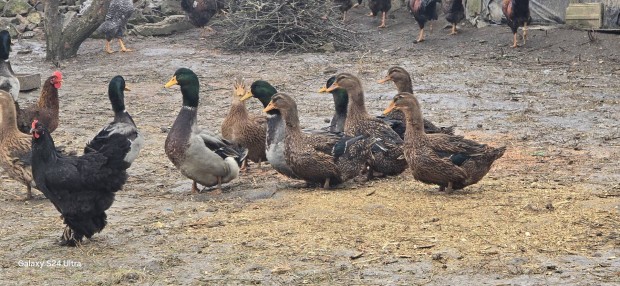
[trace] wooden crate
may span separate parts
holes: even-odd
[[[566,16],[565,20],[566,24],[574,27],[581,28],[593,28],[597,29],[602,27],[603,23],[603,14],[604,8],[603,3],[572,3],[567,7],[566,12]]]

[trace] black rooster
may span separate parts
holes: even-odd
[[[369,0],[368,5],[371,11],[372,12],[367,15],[370,16],[377,16],[380,11],[382,13],[382,17],[381,24],[378,28],[384,28],[386,27],[385,23],[386,17],[387,12],[391,9],[391,0]]]
[[[457,33],[456,25],[465,18],[465,9],[463,4],[463,0],[442,0],[442,8],[445,15],[447,21],[452,24],[452,29],[450,35],[456,35]]]
[[[79,157],[61,155],[56,149],[51,135],[44,126],[35,120],[32,124],[32,172],[37,187],[53,204],[61,214],[66,225],[61,241],[61,245],[75,246],[79,244],[85,236],[89,238],[96,233],[101,231],[106,225],[106,211],[113,203],[115,196],[115,192],[122,188],[128,177],[126,170],[130,165],[123,160],[130,149],[130,141],[121,134],[114,134],[109,137],[108,144],[100,148],[98,152],[85,154]]]
[[[202,28],[208,23],[213,16],[224,9],[226,5],[224,0],[181,0],[181,7],[185,12],[189,20],[194,26]]]
[[[513,33],[513,48],[517,48],[517,33],[518,27],[523,26],[523,43],[525,46],[527,34],[527,25],[531,20],[529,8],[529,0],[503,0],[502,10],[507,19],[509,27],[510,27]]]

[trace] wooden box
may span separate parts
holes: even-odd
[[[603,26],[603,12],[604,10],[603,3],[578,3],[580,4],[573,3],[568,6],[566,10],[566,16],[565,20],[566,24],[574,27],[581,28],[591,28],[598,29]]]

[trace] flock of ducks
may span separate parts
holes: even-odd
[[[266,160],[279,173],[289,178],[303,180],[310,184],[329,188],[365,174],[369,180],[376,176],[397,176],[408,168],[412,170],[415,179],[425,183],[438,185],[441,191],[450,192],[476,183],[482,179],[490,169],[493,162],[504,154],[505,147],[495,148],[453,134],[453,127],[438,127],[423,118],[420,104],[412,92],[412,81],[407,71],[400,67],[391,67],[382,82],[393,81],[398,88],[398,93],[384,112],[384,116],[371,116],[366,110],[362,84],[356,76],[348,73],[342,73],[330,78],[320,91],[332,93],[334,100],[334,115],[330,126],[317,130],[305,130],[300,127],[300,118],[295,100],[291,95],[277,91],[271,84],[262,80],[254,81],[248,90],[240,80],[235,83],[230,109],[221,126],[221,137],[197,127],[197,110],[200,93],[198,75],[186,68],[178,69],[165,87],[180,85],[183,101],[183,105],[166,139],[165,150],[168,157],[183,175],[193,180],[192,192],[198,192],[198,184],[207,187],[217,186],[217,190],[221,191],[221,185],[238,177],[241,170],[246,169],[248,160],[260,164]],[[245,101],[254,97],[262,103],[264,114],[252,114],[246,108]]]

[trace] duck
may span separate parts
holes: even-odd
[[[460,22],[465,18],[465,9],[463,4],[463,0],[442,0],[442,9],[445,15],[447,21],[452,24],[452,29],[450,35],[457,35],[457,30],[456,25]]]
[[[262,162],[267,161],[265,144],[266,140],[266,127],[267,120],[265,116],[261,115],[253,115],[248,112],[245,105],[245,101],[240,100],[246,95],[245,85],[239,78],[234,85],[234,90],[232,94],[232,101],[229,112],[223,121],[221,127],[221,133],[223,138],[243,147],[248,149],[247,159],[256,163],[260,167]],[[242,171],[247,165],[247,160],[242,167]]]
[[[331,132],[344,132],[344,126],[346,119],[348,104],[348,95],[345,89],[338,88],[331,91],[334,101],[334,108],[335,112],[330,122],[330,126],[326,128]],[[390,125],[390,126],[402,139],[404,135],[405,126],[403,121],[393,120],[381,115],[376,117],[381,119]],[[328,79],[326,83],[319,91],[319,93],[326,93],[328,88],[335,82],[336,76],[333,76]]]
[[[4,90],[10,94],[15,102],[17,101],[19,95],[20,89],[20,83],[13,70],[12,69],[11,64],[9,60],[9,55],[11,51],[11,37],[8,31],[2,30],[0,33],[0,90]]]
[[[433,20],[437,20],[438,18],[436,9],[436,5],[438,0],[409,0],[409,7],[415,19],[418,24],[420,29],[419,36],[415,43],[423,42],[425,40],[424,35],[424,30],[426,22]],[[432,33],[432,23],[430,28]]]
[[[0,90],[0,166],[10,178],[19,182],[27,188],[27,193],[26,200],[32,199],[32,189],[36,184],[32,175],[31,156],[31,136],[22,133],[17,129],[16,110],[13,96],[6,91]]]
[[[290,96],[283,93],[277,93],[272,98],[269,104],[265,107],[264,112],[278,110],[285,124],[286,133],[284,141],[286,162],[297,176],[309,183],[320,183],[326,189],[351,179],[363,172],[371,156],[371,148],[375,141],[365,136],[349,137],[345,136],[338,138],[305,133],[301,131],[296,101]]]
[[[404,68],[397,66],[392,66],[388,70],[387,76],[383,79],[377,81],[382,84],[391,81],[394,83],[397,88],[398,92],[404,92],[413,93],[412,82],[411,76]],[[439,127],[434,124],[430,121],[424,118],[424,129],[427,134],[437,133],[454,134],[454,126],[443,127]],[[403,130],[405,127],[405,116],[400,110],[395,110],[389,114],[383,116],[388,119],[402,122]],[[402,134],[404,137],[404,129]]]
[[[424,129],[423,118],[420,105],[416,97],[412,93],[401,92],[396,95],[388,107],[384,110],[384,114],[400,109],[405,115],[407,125],[404,145],[402,147],[406,159],[415,179],[424,183],[439,185],[439,191],[451,192],[479,182],[489,171],[494,161],[502,157],[507,147],[496,148],[457,136],[439,133],[433,134],[425,134]]]
[[[375,172],[389,176],[398,175],[407,169],[407,163],[403,156],[401,147],[403,140],[385,121],[369,115],[366,109],[364,101],[364,94],[361,82],[358,78],[351,74],[347,73],[341,73],[336,76],[336,80],[327,90],[328,93],[338,88],[342,88],[346,90],[349,101],[344,131],[345,135],[353,137],[362,135],[367,137],[380,139],[385,148],[373,148],[372,159],[369,165],[368,179],[372,178]]]
[[[98,151],[107,144],[113,134],[120,134],[130,141],[130,149],[124,158],[125,162],[131,165],[138,156],[145,142],[144,138],[139,131],[132,117],[126,110],[124,100],[124,91],[131,91],[126,85],[124,78],[118,74],[110,80],[108,87],[108,96],[111,103],[114,114],[114,118],[112,122],[103,127],[87,145],[84,150],[84,154]]]
[[[266,112],[267,118],[265,140],[265,154],[268,162],[277,172],[289,178],[296,179],[300,178],[295,174],[287,163],[284,154],[285,124],[279,110],[274,109]],[[256,80],[251,84],[250,91],[245,94],[240,100],[244,101],[250,98],[255,98],[260,101],[264,108],[266,108],[270,102],[272,98],[277,92],[276,88],[268,82],[264,80]]]
[[[247,150],[205,130],[201,130],[197,125],[197,111],[199,100],[199,92],[200,84],[197,76],[192,70],[185,68],[179,68],[174,74],[172,79],[165,84],[165,89],[175,85],[180,85],[183,98],[182,107],[166,138],[164,148],[168,158],[182,174],[193,181],[192,188],[192,193],[198,193],[197,183],[207,187],[217,186],[217,191],[221,192],[221,184],[229,182],[235,179],[239,176],[240,167],[248,152]]]

